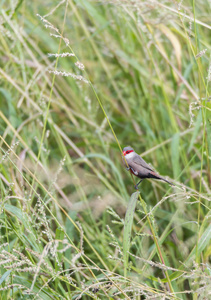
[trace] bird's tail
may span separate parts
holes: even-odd
[[[176,186],[174,184],[162,177],[156,173],[154,172],[151,173],[151,174],[153,178],[160,180],[162,180],[168,183],[173,186]]]
[[[164,178],[159,176],[159,179],[164,181],[168,183],[173,186],[176,186],[174,184]]]

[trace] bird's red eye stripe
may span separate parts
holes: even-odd
[[[133,150],[129,150],[127,151],[123,151],[123,155],[129,154],[130,153],[135,151]]]
[[[125,153],[129,154],[130,153],[135,151],[133,150],[129,150]]]

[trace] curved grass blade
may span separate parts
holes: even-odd
[[[131,233],[133,221],[133,218],[137,200],[140,192],[136,192],[131,195],[127,209],[125,217],[124,233],[123,238],[123,250],[124,268],[124,276],[126,277],[127,274],[128,260],[129,255],[128,252],[130,248]]]

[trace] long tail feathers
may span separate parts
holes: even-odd
[[[175,186],[174,184],[162,177],[158,178],[160,179],[170,184],[170,185]]]
[[[152,172],[151,175],[153,175],[154,178],[160,180],[162,180],[168,183],[173,186],[176,186],[174,184],[162,177],[156,173],[154,172]]]

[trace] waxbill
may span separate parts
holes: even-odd
[[[130,172],[141,179],[135,186],[135,189],[138,189],[138,185],[142,182],[143,179],[147,178],[151,178],[155,179],[162,180],[170,184],[171,185],[175,185],[170,182],[156,173],[144,160],[143,158],[136,153],[133,149],[133,148],[128,146],[123,149],[123,154],[126,160],[128,165],[127,170],[130,170]],[[123,160],[125,164],[124,157],[123,159]]]

